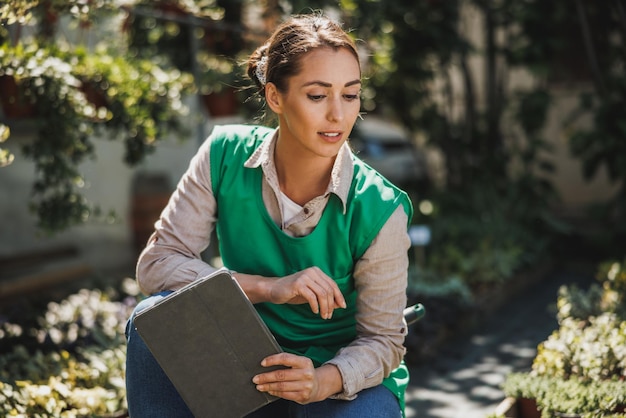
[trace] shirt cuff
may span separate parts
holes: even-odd
[[[331,364],[337,367],[341,375],[342,381],[343,391],[331,396],[330,399],[345,400],[352,400],[356,398],[358,393],[362,388],[357,384],[361,379],[359,378],[357,370],[351,366],[349,360],[339,357],[335,357],[324,364]]]

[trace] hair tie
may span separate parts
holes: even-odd
[[[265,86],[267,80],[266,79],[266,74],[268,58],[265,54],[257,63],[255,71],[255,74],[259,82],[262,86]]]

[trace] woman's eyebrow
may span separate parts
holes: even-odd
[[[306,87],[312,85],[318,85],[322,87],[328,88],[332,87],[332,84],[330,83],[318,80],[312,80],[314,81],[310,81],[303,84],[302,87]],[[346,83],[343,87],[349,87],[357,84],[361,84],[361,80],[360,79],[356,79]]]

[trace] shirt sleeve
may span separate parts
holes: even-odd
[[[354,272],[355,284],[358,292],[356,321],[357,325],[357,338],[348,346],[340,350],[336,356],[327,363],[338,367],[343,380],[343,392],[334,397],[340,399],[353,399],[361,390],[381,384],[383,379],[399,366],[405,354],[404,340],[408,330],[402,314],[407,302],[408,250],[410,246],[410,241],[407,231],[408,218],[401,205],[395,211],[380,231],[362,258],[357,261]]]
[[[202,145],[192,159],[188,168],[180,180],[155,226],[155,230],[138,259],[136,270],[136,278],[143,293],[150,294],[165,290],[176,290],[193,281],[217,270],[201,259],[201,253],[209,246],[216,219],[216,201],[212,191],[210,172],[210,147],[211,141],[209,137]]]

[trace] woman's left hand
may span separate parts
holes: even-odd
[[[314,368],[313,363],[309,358],[288,353],[279,353],[266,358],[261,362],[262,366],[267,367],[279,365],[286,366],[286,368],[260,374],[254,377],[253,381],[256,385],[257,390],[268,393],[274,396],[304,404],[320,401],[342,391],[342,379],[338,369],[334,365],[326,364],[318,368]]]

